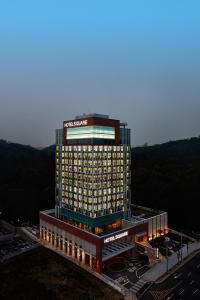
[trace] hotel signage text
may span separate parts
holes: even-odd
[[[125,231],[125,232],[111,236],[105,239],[104,238],[104,243],[108,243],[109,242],[114,241],[121,238],[125,236],[128,236],[128,231]]]
[[[88,120],[86,119],[87,120],[74,121],[66,122],[64,125],[64,127],[68,127],[66,128],[70,127],[83,126],[84,126],[88,124]]]

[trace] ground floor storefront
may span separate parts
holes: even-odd
[[[85,240],[55,226],[52,226],[52,224],[42,221],[40,223],[40,240],[45,244],[47,244],[53,248],[60,250],[68,256],[80,263],[87,266],[96,271],[98,270],[98,264],[102,263],[99,260],[97,263],[97,256],[96,245]]]
[[[100,236],[76,227],[57,218],[54,215],[47,212],[40,212],[40,237],[41,243],[53,249],[57,249],[80,265],[86,266],[98,273],[102,273],[102,269],[105,264],[105,262],[115,257],[123,255],[130,256],[133,254],[135,246],[135,242],[138,232],[147,232],[146,224],[139,226],[128,226],[126,223],[126,228],[120,230],[113,233],[108,234],[104,236]]]

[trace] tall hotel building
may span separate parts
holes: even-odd
[[[126,128],[127,123],[122,123],[118,120],[111,119],[106,115],[100,115],[96,114],[88,115],[77,116],[74,120],[63,121],[63,129],[56,129],[56,159],[55,208],[51,210],[40,212],[40,238],[42,243],[54,248],[59,249],[66,257],[70,257],[81,265],[85,265],[101,274],[103,265],[108,261],[119,255],[132,253],[135,247],[135,243],[146,240],[148,235],[148,222],[144,221],[135,223],[131,221],[130,198],[130,183],[131,179],[130,166],[131,162],[130,143],[130,129]]]

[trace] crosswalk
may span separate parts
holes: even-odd
[[[169,288],[164,290],[157,291],[159,290],[151,291],[150,292],[150,293],[153,297],[155,300],[162,300],[166,299],[166,297],[174,290],[174,286],[173,288]]]
[[[131,286],[131,288],[135,293],[139,291],[146,283],[147,282],[141,279],[138,280],[138,281]]]

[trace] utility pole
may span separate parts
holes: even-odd
[[[178,249],[177,254],[178,263],[179,265],[180,253],[180,249]]]
[[[181,230],[181,263],[183,258],[182,247],[182,228]]]

